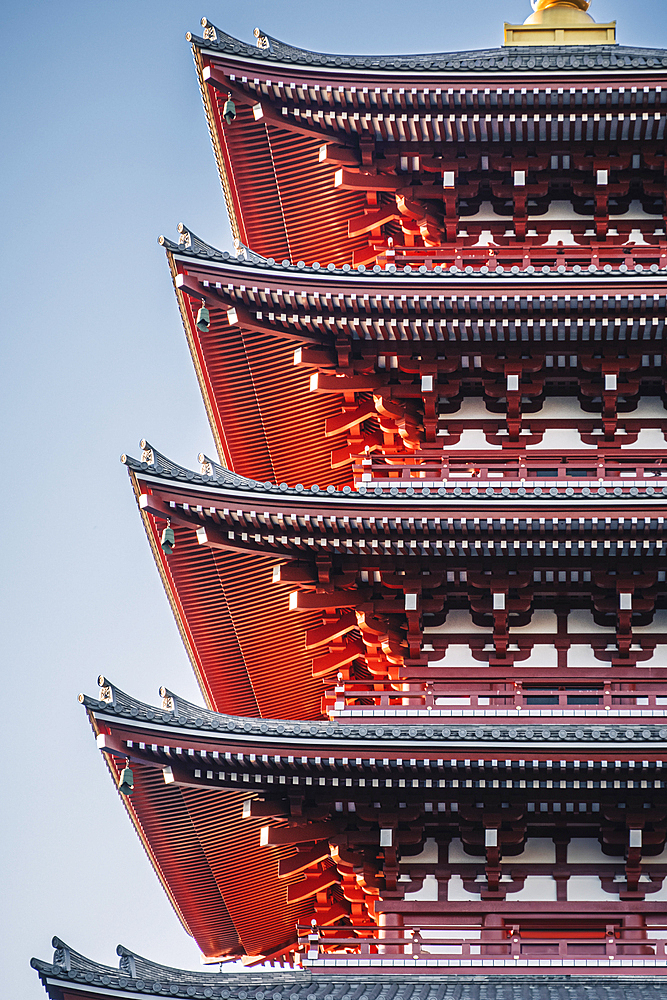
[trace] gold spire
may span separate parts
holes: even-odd
[[[592,0],[531,0],[534,12],[527,18],[523,25],[505,24],[505,45],[521,46],[532,45],[573,45],[614,44],[616,40],[616,22],[605,24],[597,24],[587,12]]]
[[[591,0],[531,0],[534,12],[540,11],[550,7],[559,6],[557,7],[569,6],[578,8],[584,12],[589,9]]]

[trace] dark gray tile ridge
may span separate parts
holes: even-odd
[[[167,993],[174,996],[239,1000],[349,1000],[384,1000],[390,996],[395,1000],[402,1000],[417,991],[420,1000],[505,1000],[525,1000],[526,988],[540,1000],[656,1000],[665,991],[665,979],[660,977],[565,975],[543,974],[536,970],[525,976],[503,976],[417,974],[388,972],[373,975],[341,974],[330,976],[302,971],[194,972],[162,966],[141,957],[121,946],[117,949],[120,959],[119,968],[95,963],[54,937],[54,957],[51,963],[34,958],[30,962],[45,986],[50,979],[54,985],[68,983],[97,987],[108,993],[112,991],[122,992]]]
[[[646,267],[639,262],[632,270],[626,263],[615,268],[611,265],[597,266],[593,264],[587,266],[575,265],[570,271],[563,265],[551,267],[546,265],[540,267],[515,265],[506,268],[500,263],[494,271],[483,265],[476,269],[469,265],[462,269],[455,265],[447,266],[406,265],[401,268],[391,265],[385,268],[377,264],[372,267],[361,264],[354,268],[348,264],[338,267],[334,263],[323,264],[316,262],[309,266],[303,261],[284,260],[279,263],[272,258],[265,258],[244,246],[236,253],[221,251],[206,243],[189,230],[183,224],[179,224],[180,241],[174,242],[164,235],[158,236],[158,243],[168,251],[183,257],[220,264],[254,268],[261,270],[272,269],[285,274],[304,273],[325,278],[333,274],[348,277],[362,277],[383,280],[410,277],[414,278],[443,279],[466,278],[500,280],[529,277],[541,282],[547,279],[561,279],[565,276],[590,279],[597,278],[621,277],[624,281],[630,278],[648,277],[665,271],[655,264]]]
[[[148,472],[160,478],[167,478],[200,484],[223,486],[230,488],[250,490],[260,487],[274,489],[273,484],[266,484],[238,475],[201,453],[199,457],[201,467],[205,472],[196,472],[177,464],[155,449],[145,438],[138,443],[143,452],[140,460],[125,454],[121,455],[121,462],[134,472]]]
[[[612,745],[636,745],[637,749],[667,740],[667,728],[663,725],[646,723],[639,720],[635,725],[603,723],[597,724],[587,719],[577,723],[553,721],[515,722],[495,720],[452,721],[448,724],[424,718],[409,722],[378,718],[353,723],[345,721],[273,719],[235,716],[214,711],[189,702],[164,687],[159,690],[164,706],[159,708],[133,698],[101,676],[98,683],[108,692],[109,701],[86,695],[79,695],[80,702],[91,712],[112,714],[122,719],[199,730],[203,734],[217,733],[237,737],[247,736],[285,741],[294,738],[300,741],[363,741],[368,742],[404,740],[451,744],[489,742],[548,744],[554,743]]]
[[[566,501],[575,499],[608,503],[618,499],[629,502],[667,497],[667,486],[639,486],[627,484],[622,487],[596,486],[577,488],[566,486],[521,486],[512,491],[509,487],[493,486],[454,486],[407,488],[361,485],[354,489],[346,484],[341,490],[332,485],[321,487],[316,483],[307,489],[302,483],[290,488],[287,483],[260,482],[241,476],[202,456],[201,468],[207,470],[196,472],[175,463],[159,452],[144,439],[140,443],[142,458],[136,459],[127,454],[121,455],[120,461],[135,473],[202,486],[250,492],[255,491],[299,498],[341,502],[360,501],[377,503],[379,498],[388,503],[408,499],[412,502],[431,503],[445,499],[449,501],[473,500],[477,502],[516,502],[533,499]]]
[[[411,71],[440,73],[445,70],[472,72],[502,71],[510,73],[536,71],[635,69],[649,71],[667,66],[667,50],[661,48],[608,45],[545,46],[514,46],[454,52],[393,55],[344,55],[315,52],[288,44],[256,28],[257,45],[251,45],[233,37],[203,18],[204,37],[189,33],[186,37],[195,47],[260,61],[281,62],[290,65],[384,71]]]
[[[170,992],[169,987],[173,985],[180,987],[177,992],[189,996],[230,996],[223,988],[256,987],[264,985],[286,990],[310,984],[312,978],[310,972],[296,971],[228,974],[210,970],[200,972],[178,969],[161,965],[144,958],[121,945],[116,948],[120,959],[118,968],[97,963],[72,949],[56,936],[52,942],[54,953],[53,962],[48,962],[35,958],[31,959],[31,966],[39,973],[41,978],[56,976],[61,980],[75,983],[79,981],[104,987],[130,991],[159,984]],[[224,992],[210,993],[212,987],[222,988]]]

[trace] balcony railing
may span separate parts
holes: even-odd
[[[381,459],[358,456],[357,465],[359,483],[385,487],[417,485],[414,480],[419,480],[419,486],[452,486],[461,485],[484,487],[510,486],[519,487],[528,482],[532,485],[574,487],[578,488],[601,484],[608,488],[627,489],[634,485],[659,485],[660,478],[667,477],[667,458],[657,454],[636,452],[631,457],[607,456],[603,454],[564,457],[559,451],[558,457],[545,451],[538,455],[518,456],[504,450],[502,453],[474,452],[458,455],[452,453],[416,459],[406,454],[399,466],[391,466]]]
[[[587,933],[558,935],[524,930],[516,925],[489,929],[462,924],[451,924],[447,926],[425,925],[415,929],[369,926],[361,928],[322,928],[311,925],[298,927],[303,965],[313,969],[337,967],[379,969],[438,967],[444,971],[460,972],[465,969],[504,966],[519,971],[524,967],[534,972],[536,966],[548,968],[573,966],[621,972],[635,966],[649,967],[654,974],[667,973],[667,925],[657,924],[639,930],[620,928],[618,924],[609,923],[603,928]]]
[[[375,244],[377,266],[384,268],[395,266],[398,270],[406,266],[431,268],[440,267],[444,270],[455,270],[479,274],[544,273],[544,269],[555,274],[565,274],[618,272],[622,273],[660,270],[667,266],[667,252],[663,242],[663,246],[622,245],[584,246],[532,245],[533,239],[529,238],[524,244],[504,246],[467,246],[461,242],[437,248],[396,246],[392,248]]]
[[[607,718],[658,716],[667,716],[667,695],[663,686],[640,682],[607,684],[599,687],[547,686],[524,685],[519,682],[493,684],[476,683],[470,680],[437,682],[425,677],[411,679],[409,683],[398,682],[396,686],[380,681],[340,680],[334,688],[327,691],[323,699],[323,711],[331,716],[351,716],[382,715],[401,716],[426,715],[430,717],[485,716],[548,716],[566,717],[595,716]]]

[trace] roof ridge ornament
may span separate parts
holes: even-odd
[[[241,242],[239,238],[234,238],[234,245],[237,256],[247,261],[254,263],[267,263],[267,258],[257,253]]]
[[[212,459],[204,453],[202,452],[198,454],[198,461],[200,464],[200,468],[201,474],[213,477],[218,477],[226,475],[230,470],[226,467]]]
[[[261,49],[267,50],[271,50],[271,44],[269,36],[262,32],[259,27],[255,27],[253,33],[257,41],[257,47]]]
[[[205,40],[214,42],[218,40],[217,31],[215,27],[206,17],[201,17],[201,25],[204,29],[203,36]]]

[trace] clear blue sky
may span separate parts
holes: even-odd
[[[520,21],[530,12],[528,0],[345,0],[324,5],[307,0],[260,0],[233,4],[214,0],[116,0],[107,4],[68,0],[10,0],[4,5],[1,60],[3,237],[0,288],[4,332],[1,394],[5,514],[2,519],[2,628],[4,677],[0,688],[2,763],[3,990],[14,999],[44,996],[28,963],[32,954],[48,959],[53,932],[93,958],[114,964],[117,941],[161,963],[198,968],[199,952],[178,923],[119,802],[76,698],[78,691],[94,692],[99,672],[140,698],[154,702],[161,682],[194,701],[200,698],[148,548],[119,453],[135,453],[141,435],[177,461],[194,467],[198,451],[213,448],[158,235],[174,235],[179,220],[223,250],[231,245],[224,207],[185,31],[197,31],[202,14],[235,36],[251,42],[254,26],[301,46],[336,52],[446,51],[500,45],[503,20]],[[618,18],[622,44],[667,46],[665,0],[595,0],[591,12],[601,22]]]

